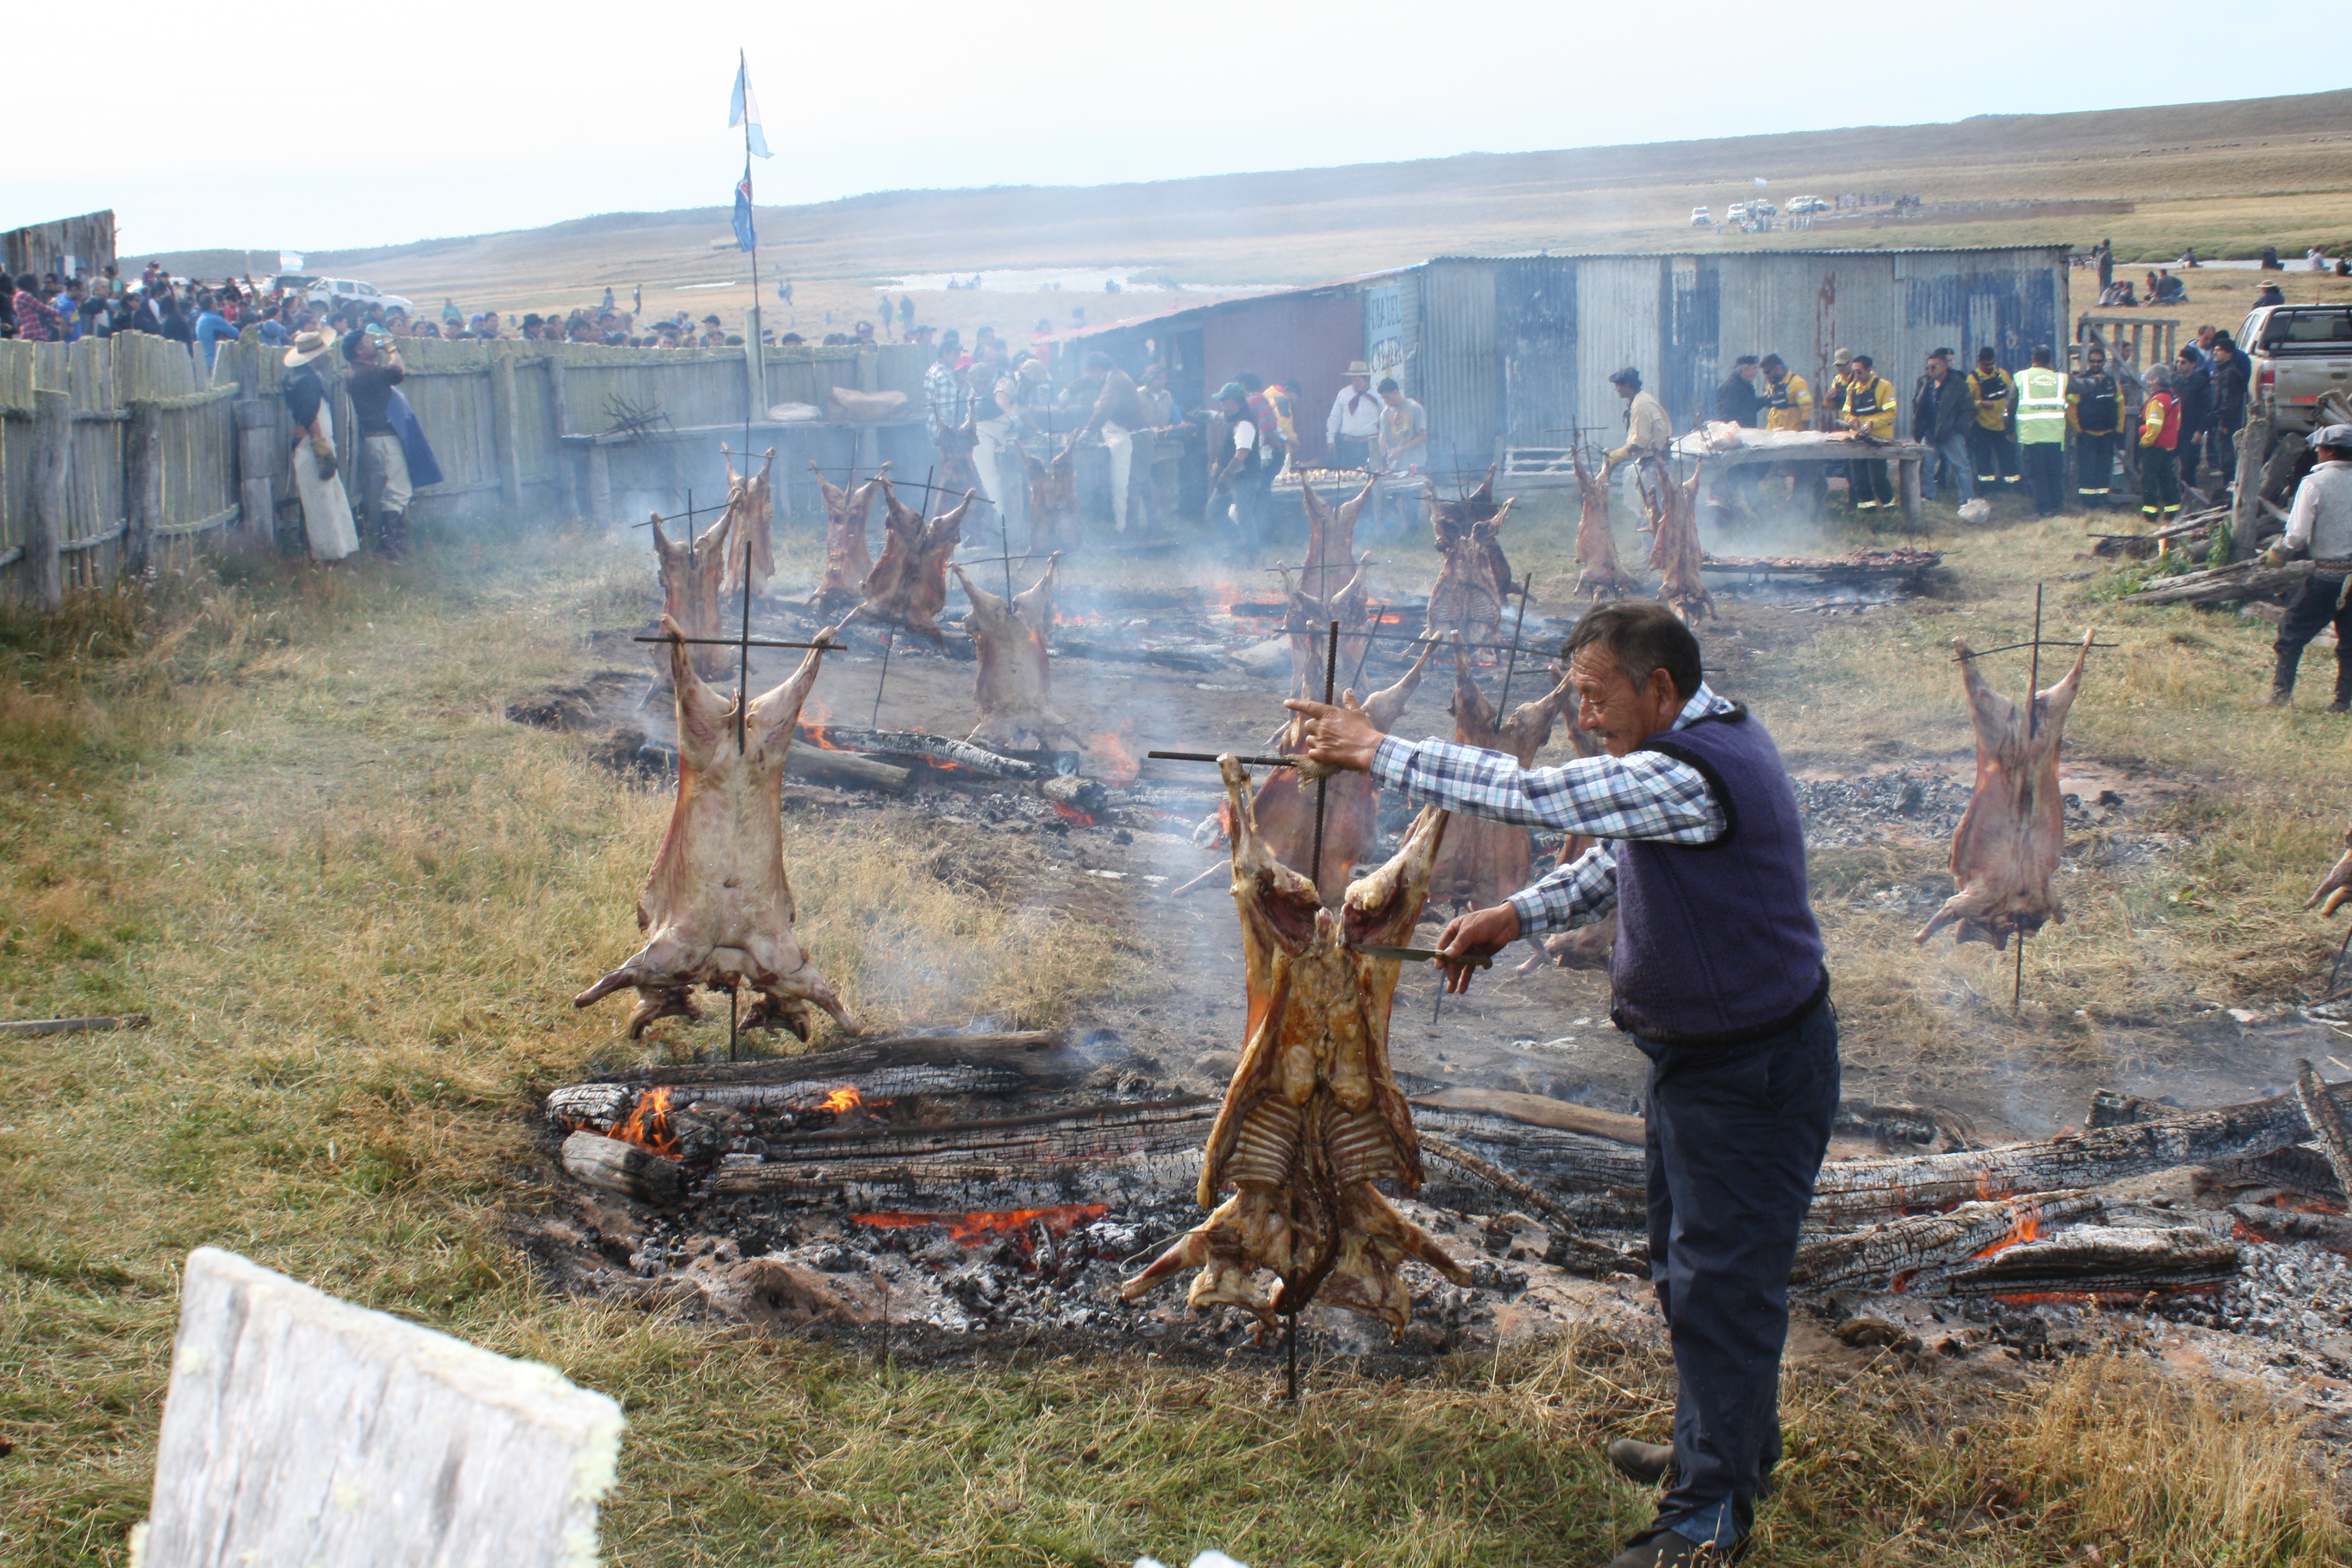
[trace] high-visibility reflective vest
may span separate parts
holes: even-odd
[[[2067,407],[2065,376],[2051,367],[2034,366],[2017,375],[2017,438],[2020,444],[2063,443],[2065,437]]]
[[[1989,431],[2006,431],[2011,409],[2013,388],[2008,372],[1996,368],[1971,372],[1967,378],[1970,394],[1976,405],[1977,426]]]
[[[2140,426],[2139,445],[2143,447],[2170,451],[2177,447],[2179,426],[2179,405],[2171,392],[2160,391],[2150,395],[2145,404]]]
[[[1790,371],[1776,387],[1768,382],[1766,389],[1765,416],[1766,428],[1775,430],[1802,430],[1811,428],[1812,400],[1808,384],[1800,374]]]

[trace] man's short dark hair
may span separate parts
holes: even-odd
[[[1763,356],[1759,363],[1762,368],[1768,371],[1786,368],[1784,360],[1777,353]]]
[[[1087,353],[1083,362],[1083,368],[1088,372],[1101,371],[1108,372],[1113,368],[1113,361],[1108,354],[1100,351]]]
[[[1379,394],[1386,394],[1391,392],[1401,392],[1401,385],[1394,377],[1384,377],[1378,384],[1375,389]]]
[[[1739,367],[1761,363],[1758,356],[1753,354],[1744,354],[1738,357],[1734,363],[1735,370]]]
[[[2049,345],[2039,345],[2032,353],[2032,363],[2037,367],[2047,367],[2053,365],[2053,351]]]
[[[1665,669],[1679,699],[1687,701],[1696,691],[1704,677],[1699,642],[1685,624],[1664,604],[1644,600],[1619,600],[1598,605],[1584,614],[1565,641],[1563,658],[1570,658],[1581,647],[1597,643],[1605,649],[1614,666],[1638,688],[1646,685],[1652,671]]]
[[[1869,353],[1858,353],[1852,355],[1849,363],[1859,365],[1874,370],[1874,359]]]
[[[1948,363],[1956,357],[1956,351],[1947,345],[1931,350],[1928,357],[1944,360]]]
[[[1265,384],[1262,376],[1253,371],[1244,371],[1235,376],[1235,380],[1251,393],[1258,393],[1263,391]]]

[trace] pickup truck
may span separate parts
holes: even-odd
[[[381,304],[387,314],[414,314],[414,303],[404,297],[383,293],[372,284],[357,280],[320,277],[311,279],[305,297],[311,303],[332,310],[350,303],[364,307]]]
[[[2323,421],[2316,404],[2330,390],[2352,395],[2352,304],[2291,304],[2257,307],[2246,316],[2236,339],[2251,358],[2251,394],[2273,400],[2278,429],[2307,432]]]

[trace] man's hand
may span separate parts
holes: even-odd
[[[1335,770],[1368,772],[1383,734],[1365,713],[1353,690],[1348,690],[1337,706],[1301,699],[1286,699],[1285,707],[1305,715],[1304,734],[1307,759]]]
[[[1465,991],[1472,974],[1477,972],[1465,961],[1492,956],[1519,938],[1520,923],[1516,908],[1507,902],[1457,917],[1444,928],[1436,947],[1444,973],[1444,990],[1456,994]]]

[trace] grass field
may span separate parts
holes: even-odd
[[[875,313],[880,284],[902,274],[1046,267],[1131,267],[1202,287],[1307,283],[1415,262],[1434,255],[1843,246],[1961,246],[2114,241],[2125,261],[2167,262],[2192,245],[2204,256],[2251,256],[2271,244],[2291,259],[2315,243],[2336,254],[2352,246],[2352,181],[2345,158],[2349,93],[2224,103],[1764,135],[1725,141],[1493,155],[1078,189],[1021,188],[888,193],[761,214],[762,277],[794,280],[795,310],[765,297],[768,324],[816,335]],[[311,257],[314,268],[364,278],[436,310],[444,298],[514,313],[595,303],[608,286],[625,300],[642,286],[648,312],[713,311],[740,325],[750,288],[746,258],[734,249],[723,207],[603,216],[537,229]],[[1749,198],[1760,174],[1772,195],[1908,191],[1930,203],[2126,202],[2134,210],[2114,215],[1999,216],[1722,238],[1689,228],[1689,210]],[[924,321],[965,331],[991,322],[1018,341],[1041,315],[1066,328],[1074,303],[1098,320],[1147,308],[1152,297],[987,292],[928,293],[918,301]],[[209,275],[228,264],[225,254],[173,263]]]
[[[230,561],[0,628],[0,1015],[150,1011],[147,1031],[8,1041],[11,1100],[0,1112],[0,1563],[114,1563],[142,1513],[184,1251],[220,1244],[352,1299],[551,1363],[624,1401],[633,1423],[604,1538],[621,1564],[1108,1564],[1221,1545],[1259,1568],[1596,1563],[1641,1516],[1641,1499],[1603,1471],[1594,1444],[1620,1428],[1662,1434],[1668,1375],[1653,1353],[1593,1335],[1528,1352],[1457,1358],[1410,1386],[1322,1367],[1301,1415],[1272,1405],[1264,1368],[1040,1356],[976,1370],[904,1367],[806,1342],[728,1334],[550,1292],[511,1239],[549,1179],[530,1121],[537,1097],[615,1051],[610,1014],[575,1014],[567,997],[629,943],[626,912],[667,802],[593,765],[581,742],[507,723],[508,697],[576,671],[583,629],[636,625],[646,604],[642,558],[600,535],[498,531],[430,544],[400,571]],[[2077,519],[1937,536],[1959,575],[1948,593],[1743,660],[1738,678],[1796,760],[1964,750],[1965,726],[1942,639],[2022,636],[2033,581],[2052,582],[2053,636],[2096,619],[2110,642],[2074,716],[2071,747],[2210,780],[2180,817],[2195,846],[2179,865],[2087,902],[2032,949],[2037,992],[2140,1005],[2193,984],[2210,999],[2267,996],[2307,973],[2326,930],[2289,911],[2336,849],[2352,727],[2313,711],[2259,709],[2268,630],[2231,617],[2110,607],[2076,571]],[[1756,1562],[2025,1568],[2098,1547],[2108,1563],[2279,1568],[2344,1561],[2352,1545],[2296,1457],[2293,1415],[2180,1388],[2136,1361],[2081,1361],[2020,1392],[1927,1383],[1889,1363],[1791,1375],[1791,1457]],[[808,820],[787,843],[807,934],[853,1007],[879,1026],[977,1015],[1055,1024],[1150,982],[1116,931],[1034,923],[859,826]],[[1951,976],[1990,991],[2000,960],[1980,949],[1917,957],[1906,921],[1867,914],[1843,889],[1918,868],[1855,852],[1820,879],[1853,1053],[1915,1049],[1930,1034],[1956,1055],[2074,1049],[2072,1037],[1949,1007]],[[1533,525],[1513,547],[1546,584],[1565,571],[1562,531]]]

